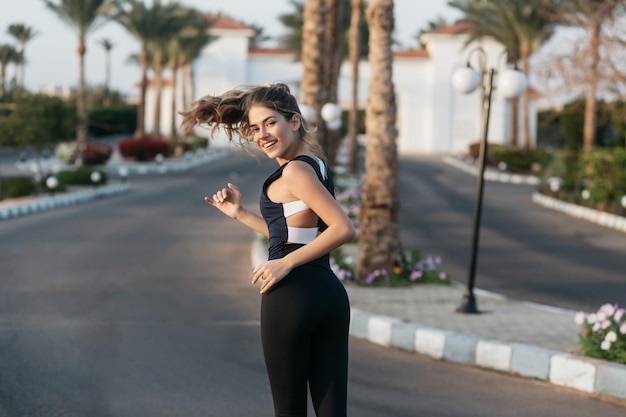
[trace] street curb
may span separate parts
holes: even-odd
[[[105,170],[110,173],[119,174],[120,169],[126,169],[128,175],[164,174],[176,172],[183,172],[203,165],[207,163],[222,159],[231,154],[229,150],[216,150],[194,156],[183,160],[159,164],[155,162],[147,162],[143,164],[132,163],[110,164],[105,166]]]
[[[522,184],[535,185],[539,184],[539,179],[536,177],[531,175],[513,174],[505,172],[501,172],[490,169],[485,169],[483,178],[486,180],[491,181],[515,184]],[[444,156],[443,159],[444,162],[472,175],[477,175],[478,171],[478,167],[451,156]]]
[[[532,194],[532,201],[537,204],[564,213],[573,217],[580,218],[593,223],[619,231],[626,232],[626,217],[621,216],[577,205],[553,198],[537,192]]]
[[[551,384],[603,396],[626,400],[626,365],[577,356],[536,346],[483,339],[472,335],[437,329],[387,316],[375,314],[352,307],[349,334],[354,337],[385,347],[422,354],[438,360],[448,361],[497,371],[526,378],[544,381]],[[267,260],[266,245],[258,233],[252,242],[251,261],[253,268]]]
[[[527,378],[540,380],[563,387],[571,388],[593,394],[604,395],[626,400],[626,366],[594,359],[576,356],[535,346],[520,344],[509,344],[494,340],[483,340],[474,336],[431,328],[414,323],[404,322],[396,318],[365,312],[353,307],[351,311],[350,335],[378,345],[422,354],[437,359],[485,368]]]
[[[131,186],[127,183],[101,186],[86,190],[43,197],[20,203],[10,204],[4,207],[0,207],[0,220],[5,220],[51,210],[83,203],[97,199],[108,197],[128,192]]]

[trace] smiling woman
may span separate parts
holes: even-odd
[[[183,114],[183,130],[190,131],[199,124],[209,125],[212,134],[223,128],[231,141],[238,140],[244,147],[252,141],[266,156],[277,161],[279,167],[263,184],[260,201],[262,217],[242,207],[242,195],[237,186],[231,183],[204,200],[225,214],[269,238],[269,260],[253,270],[252,283],[260,282],[262,344],[273,397],[276,415],[306,415],[308,385],[317,415],[321,417],[342,417],[346,416],[348,351],[349,303],[344,287],[330,268],[329,253],[355,236],[354,226],[334,198],[334,187],[320,147],[307,137],[307,127],[295,98],[285,84],[265,84],[246,89],[228,91],[221,95],[204,97]]]

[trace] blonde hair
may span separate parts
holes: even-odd
[[[220,128],[224,131],[231,142],[238,140],[239,144],[245,147],[251,140],[253,135],[249,125],[248,112],[253,105],[262,106],[276,111],[289,120],[296,114],[300,117],[300,127],[298,131],[301,138],[310,148],[312,152],[321,158],[325,159],[324,152],[316,140],[309,140],[309,131],[307,122],[303,118],[296,99],[291,93],[289,87],[283,83],[257,85],[244,88],[229,90],[218,96],[206,96],[193,103],[189,110],[180,113],[183,117],[181,128],[184,134],[188,134],[197,126],[205,125],[209,127],[211,138]]]

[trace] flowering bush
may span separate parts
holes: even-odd
[[[587,315],[583,312],[576,313],[575,322],[582,327],[579,337],[582,354],[591,357],[619,363],[626,364],[626,310],[617,305],[609,304],[605,304],[599,308],[598,312]]]
[[[170,150],[169,143],[164,140],[146,137],[134,138],[131,137],[118,142],[118,148],[121,155],[125,158],[130,158],[139,161],[152,161],[159,153],[165,157],[169,156]]]
[[[430,256],[422,257],[419,251],[415,249],[405,254],[402,266],[396,266],[392,270],[380,269],[372,271],[364,277],[357,280],[354,273],[355,261],[351,256],[346,256],[340,248],[331,253],[331,267],[337,276],[344,281],[357,281],[361,284],[367,285],[390,286],[403,286],[420,283],[441,284],[450,284],[449,276],[444,272],[440,270],[442,260],[440,256]],[[362,181],[346,175],[339,175],[335,181],[336,185],[335,196],[337,201],[346,215],[352,220],[358,234],[353,243],[358,242],[359,230],[359,218],[361,203]]]
[[[88,142],[83,153],[83,164],[88,165],[103,165],[109,160],[114,149],[109,145],[105,143]],[[66,164],[75,164],[77,153],[77,144],[74,140],[73,142],[60,142],[55,148],[55,156]]]

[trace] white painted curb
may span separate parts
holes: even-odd
[[[101,186],[86,190],[65,194],[59,194],[51,196],[39,198],[27,202],[11,204],[0,208],[0,220],[4,220],[69,206],[128,192],[131,186],[127,183]]]
[[[379,345],[412,351],[438,359],[467,364],[548,382],[552,384],[591,393],[626,399],[626,366],[590,358],[580,357],[538,347],[520,344],[509,344],[492,340],[481,340],[474,336],[424,327],[417,324],[403,322],[395,318],[376,315],[352,308],[350,335],[357,338],[366,339]],[[412,334],[412,343],[406,340],[408,334]],[[414,349],[407,349],[408,344],[412,345]],[[414,330],[407,334],[407,329]]]

